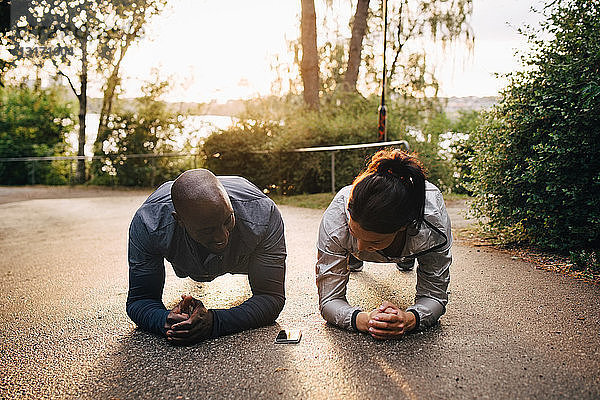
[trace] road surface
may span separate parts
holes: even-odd
[[[129,220],[148,193],[94,190],[87,192],[59,189],[0,188],[0,373],[0,399],[78,398],[101,399],[293,398],[304,399],[441,399],[502,398],[517,399],[600,398],[600,288],[550,272],[536,269],[533,265],[492,249],[472,247],[455,241],[448,310],[437,327],[393,341],[378,342],[363,334],[346,332],[326,324],[319,315],[314,281],[315,241],[321,211],[281,206],[285,223],[289,256],[286,283],[287,303],[275,325],[212,340],[190,347],[172,347],[165,339],[136,330],[125,313],[127,286],[126,242]],[[393,265],[367,263],[363,272],[352,274],[348,292],[350,302],[368,309],[378,306],[382,299],[390,299],[406,307],[414,297],[415,272],[399,273]],[[164,295],[165,304],[174,304],[182,292],[200,297],[208,307],[236,305],[250,294],[245,277],[227,275],[207,284],[177,278],[167,263],[167,280]],[[282,328],[302,328],[303,338],[299,345],[274,345],[275,334]],[[457,206],[449,208],[456,228],[465,225]]]

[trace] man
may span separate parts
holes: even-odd
[[[216,337],[270,324],[277,318],[285,303],[284,286],[286,252],[283,221],[275,204],[250,182],[240,177],[215,177],[208,169],[187,170],[175,180],[162,184],[138,209],[130,225],[128,257],[129,261],[129,290],[127,302],[127,314],[142,329],[166,336],[174,344],[192,344],[211,337]],[[247,274],[253,295],[241,305],[228,309],[206,309],[200,300],[187,296],[172,310],[167,310],[161,301],[165,278],[164,258],[171,263],[178,278],[189,277],[197,281],[209,281],[226,273]]]

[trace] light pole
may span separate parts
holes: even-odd
[[[387,141],[387,137],[386,120],[387,110],[385,104],[386,75],[386,56],[387,34],[387,0],[383,0],[384,24],[384,35],[383,58],[383,71],[382,84],[381,103],[378,110],[379,117],[378,128],[378,142]]]

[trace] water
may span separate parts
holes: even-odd
[[[184,121],[184,128],[182,136],[174,139],[181,146],[187,137],[192,137],[192,142],[197,142],[219,129],[225,129],[231,126],[236,118],[227,116],[213,115],[193,115],[187,117]],[[96,139],[99,120],[99,114],[92,113],[86,115],[86,135],[85,156],[93,156],[93,145]],[[77,146],[77,136],[78,132],[74,131],[65,139],[75,153]]]

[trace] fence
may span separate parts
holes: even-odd
[[[63,161],[68,164],[67,171],[67,179],[69,184],[72,184],[75,175],[76,161],[83,160],[88,162],[94,160],[105,159],[107,156],[47,156],[45,157],[29,157],[7,158],[0,158],[0,167],[4,167],[6,164],[15,163],[26,163],[28,166],[28,178],[27,180],[29,184],[36,184],[36,170],[40,169],[37,164],[43,162]],[[336,192],[336,154],[341,151],[357,149],[378,148],[392,146],[400,146],[409,151],[409,145],[407,141],[403,140],[393,141],[345,145],[291,149],[280,153],[299,153],[330,152],[330,167],[331,191]],[[133,159],[148,159],[150,160],[160,158],[191,158],[190,162],[190,166],[194,168],[198,167],[198,157],[202,156],[198,153],[167,153],[163,154],[126,154],[120,155],[120,160]],[[248,153],[259,154],[269,154],[272,152],[266,151],[253,151]]]
[[[334,194],[336,191],[335,166],[335,156],[338,151],[355,149],[374,148],[384,147],[398,145],[404,147],[404,150],[408,151],[410,147],[407,141],[403,140],[399,140],[397,141],[393,141],[370,143],[347,145],[316,147],[302,148],[289,150],[290,153],[320,152],[329,151],[331,159],[330,165],[331,171],[331,190]],[[270,153],[267,151],[255,151],[256,154],[265,154]]]

